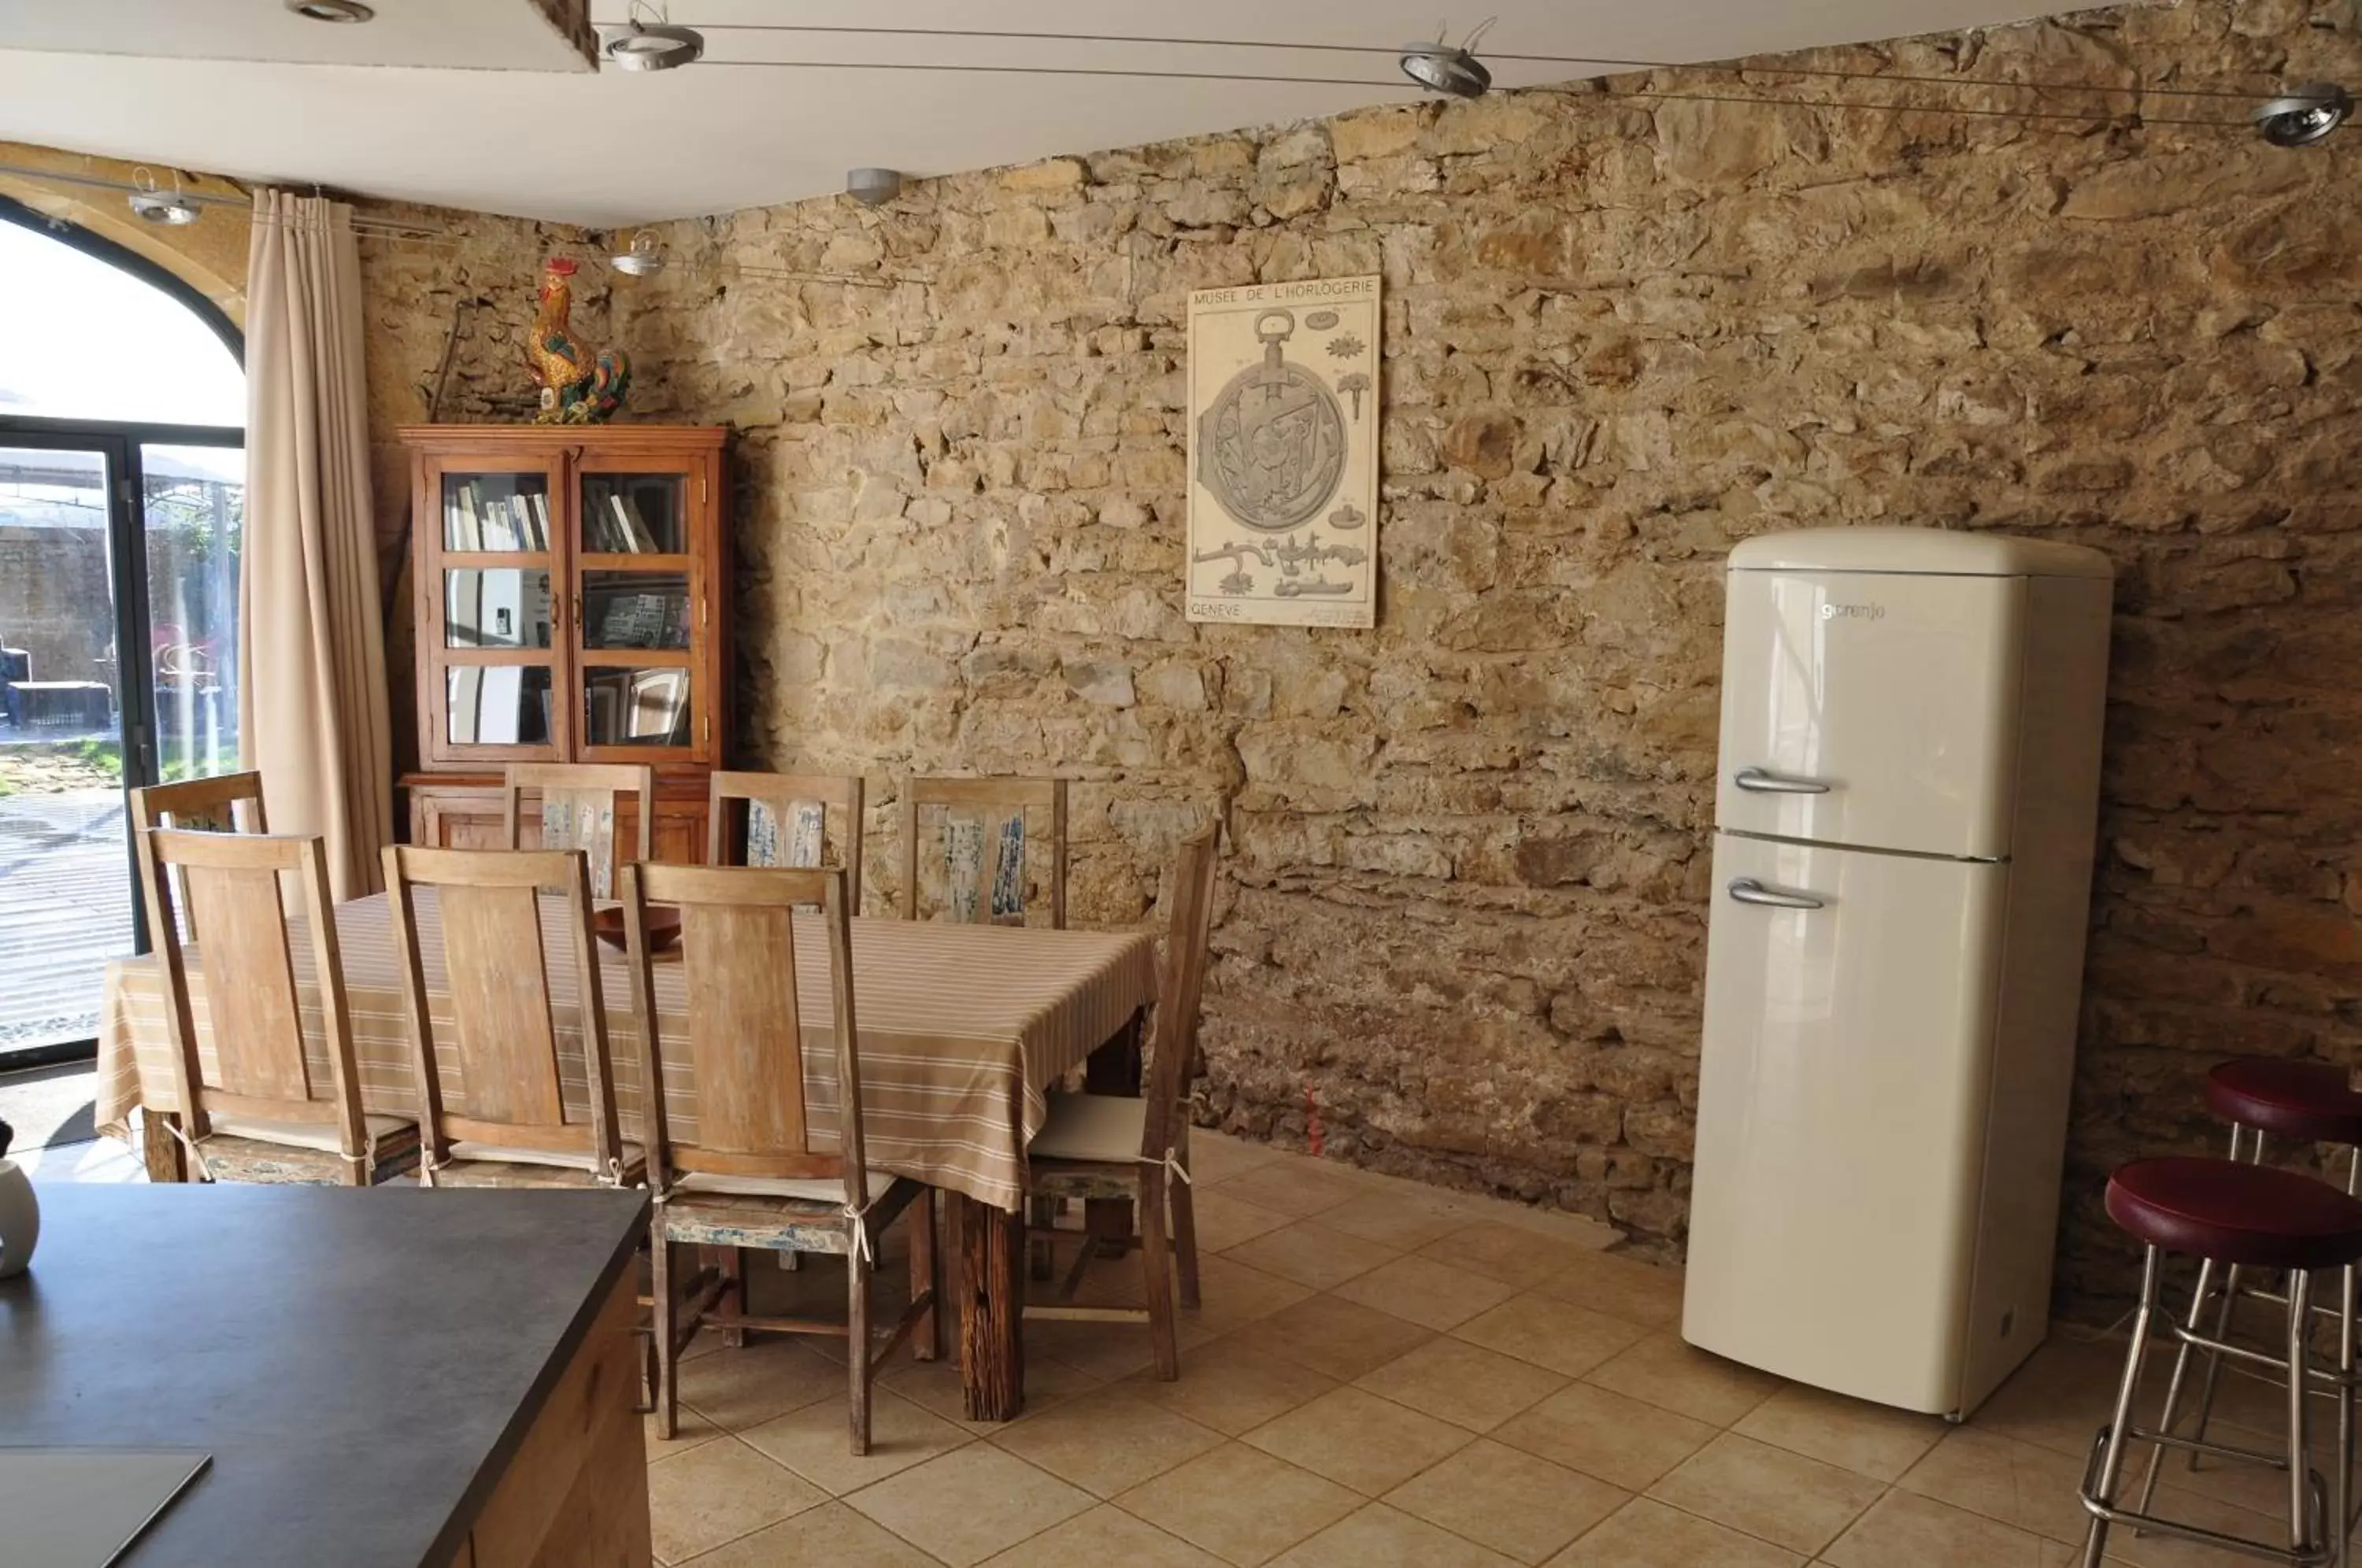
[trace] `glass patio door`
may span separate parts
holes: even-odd
[[[234,443],[148,441],[128,431],[32,431],[21,426],[0,432],[0,1067],[42,1057],[95,1036],[105,963],[142,948],[145,924],[132,869],[126,789],[237,769],[237,564],[243,521],[243,450]]]

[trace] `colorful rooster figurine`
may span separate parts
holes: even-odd
[[[576,271],[576,263],[568,258],[554,257],[546,261],[527,355],[529,363],[542,389],[536,424],[591,424],[604,422],[617,411],[629,389],[629,359],[620,350],[594,351],[569,332],[570,290],[568,281]]]

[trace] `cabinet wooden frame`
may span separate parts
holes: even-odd
[[[720,763],[727,748],[727,591],[730,585],[722,428],[702,426],[636,425],[591,427],[435,425],[402,429],[411,461],[419,753],[422,773],[493,772],[511,762],[631,762],[701,776]],[[550,646],[451,646],[446,573],[468,569],[548,572]],[[584,619],[584,591],[591,574],[614,571],[675,574],[686,580],[687,647],[597,647]],[[550,696],[547,735],[536,744],[452,740],[447,676],[451,670],[513,666],[548,669]],[[590,681],[600,670],[686,670],[690,724],[680,744],[593,744],[584,719]],[[455,548],[446,531],[446,481],[471,476],[538,482],[546,498],[544,548],[500,552]],[[602,479],[679,479],[681,549],[658,552],[589,548],[604,540],[585,532],[584,484]]]

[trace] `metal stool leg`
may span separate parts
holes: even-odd
[[[2169,1435],[2174,1431],[2193,1348],[2187,1341],[2178,1346],[2158,1430]],[[2193,1334],[2200,1330],[2212,1292],[2215,1265],[2214,1259],[2202,1258],[2185,1325]],[[2167,1451],[2161,1444],[2152,1450],[2136,1510],[2149,1513]],[[2239,1159],[2244,1128],[2235,1122],[2231,1125],[2229,1158],[2235,1162]],[[2202,1416],[2198,1436],[2202,1437]]]
[[[2305,1552],[2313,1546],[2309,1481],[2311,1475],[2308,1440],[2309,1386],[2308,1351],[2312,1327],[2310,1273],[2292,1269],[2288,1283],[2288,1440],[2290,1513],[2290,1541],[2292,1551]]]
[[[2211,1350],[2206,1353],[2206,1367],[2201,1395],[2198,1419],[2192,1437],[2203,1441],[2210,1422],[2221,1371],[2221,1354]],[[2218,1341],[2228,1341],[2240,1288],[2241,1266],[2233,1264],[2225,1272],[2224,1291],[2213,1338]],[[2265,1136],[2259,1128],[2255,1132],[2248,1163],[2261,1165],[2264,1156]],[[2202,1455],[2195,1450],[2191,1451],[2188,1468],[2196,1472]],[[2233,1159],[2236,1159],[2237,1132],[2235,1126]]]
[[[2331,1481],[2329,1516],[2334,1568],[2351,1568],[2352,1482],[2356,1441],[2355,1322],[2356,1310],[2357,1270],[2350,1264],[2339,1271],[2337,1438],[2333,1461],[2336,1470]]]
[[[2105,1448],[2094,1496],[2103,1506],[2114,1507],[2126,1448],[2131,1440],[2133,1409],[2145,1358],[2158,1292],[2161,1254],[2153,1245],[2146,1250],[2138,1304],[2133,1320],[2131,1342],[2105,1441]],[[2102,1568],[2109,1526],[2106,1518],[2092,1518],[2082,1560],[2084,1568]]]

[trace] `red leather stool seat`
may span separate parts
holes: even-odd
[[[2210,1071],[2205,1093],[2210,1110],[2223,1120],[2301,1141],[2362,1145],[2362,1095],[2350,1087],[2347,1069],[2327,1063],[2265,1058],[2242,1058],[2222,1064]]]
[[[2316,1269],[2343,1266],[2362,1259],[2362,1202],[2317,1179],[2280,1170],[2215,1158],[2164,1157],[2129,1163],[2113,1174],[2105,1193],[2109,1217],[2136,1238],[2165,1250],[2227,1263],[2277,1269]]]

